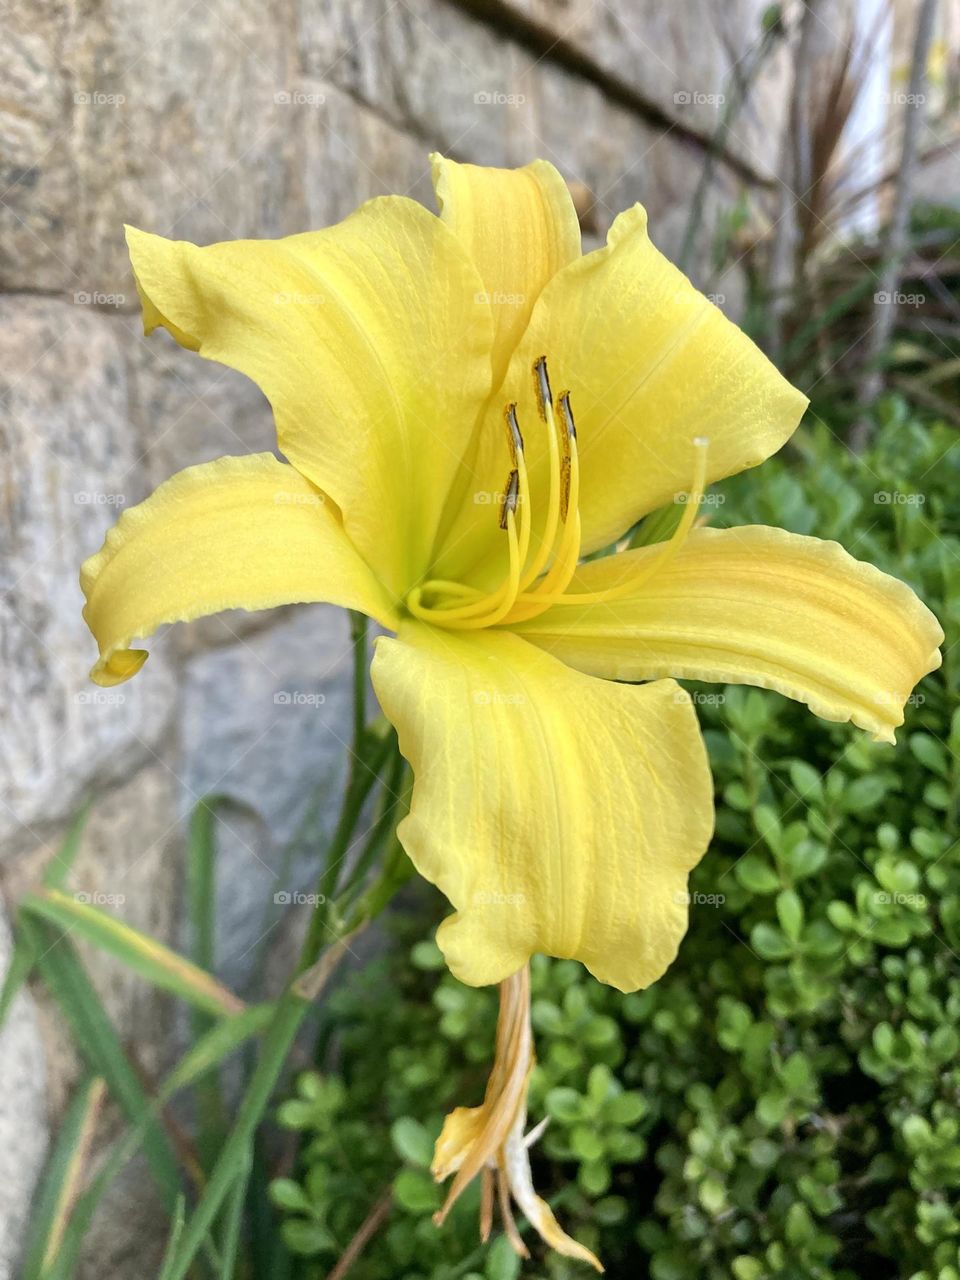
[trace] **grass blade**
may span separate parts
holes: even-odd
[[[190,929],[190,952],[192,960],[200,969],[212,974],[215,970],[216,950],[216,813],[221,797],[209,796],[200,801],[191,814],[187,844],[186,881],[186,906]],[[197,1147],[203,1168],[207,1173],[211,1169],[227,1128],[227,1116],[221,1081],[216,1073],[205,1073],[195,1090],[197,1117]],[[209,1026],[208,1013],[195,1006],[191,1010],[191,1021],[194,1040],[200,1039]]]
[[[97,1120],[106,1090],[106,1084],[102,1077],[93,1076],[82,1083],[71,1100],[47,1165],[31,1223],[31,1238],[28,1244],[20,1280],[42,1280],[59,1250],[69,1217],[78,1193],[79,1183],[88,1158]]]
[[[55,889],[42,888],[26,896],[21,905],[21,910],[38,916],[112,954],[154,985],[184,999],[187,1003],[217,1017],[234,1015],[244,1008],[243,1002],[211,975],[155,939],[143,934],[103,911]]]
[[[249,1147],[227,1202],[222,1243],[219,1280],[233,1280],[235,1272],[243,1221],[244,1204],[252,1165],[252,1153]]]
[[[0,993],[0,1028],[4,1024],[15,997],[32,972],[36,958],[28,942],[28,936],[24,931],[17,929],[10,961]],[[71,824],[61,846],[44,873],[43,882],[48,887],[58,888],[64,883],[79,850],[80,842],[90,811],[90,805],[88,801]]]
[[[90,1185],[79,1198],[65,1233],[62,1247],[51,1270],[42,1280],[68,1280],[73,1273],[83,1240],[99,1203],[115,1179],[140,1147],[151,1123],[158,1118],[160,1110],[178,1091],[191,1085],[204,1074],[217,1067],[231,1054],[269,1025],[275,1010],[274,1004],[251,1006],[236,1017],[219,1021],[184,1056],[163,1083],[151,1105],[150,1111],[118,1142]]]
[[[182,1195],[178,1198],[160,1271],[158,1275],[158,1280],[168,1280],[170,1270],[182,1232],[185,1221],[185,1201]]]
[[[256,1127],[268,1105],[300,1026],[310,1007],[309,1003],[288,992],[279,1003],[263,1042],[260,1056],[243,1098],[233,1127],[221,1151],[206,1189],[186,1227],[167,1280],[185,1280],[196,1255],[210,1231],[225,1198],[243,1169]]]
[[[36,962],[36,955],[30,940],[29,933],[19,928],[19,923],[9,963],[0,994],[0,1027],[1,1029],[16,996],[32,972]]]
[[[167,1205],[172,1211],[180,1186],[178,1169],[171,1146],[158,1119],[152,1112],[149,1099],[123,1049],[118,1036],[70,940],[35,919],[23,920],[33,939],[39,971],[72,1031],[78,1047],[93,1070],[104,1077],[111,1093],[132,1124],[147,1118],[144,1153]]]
[[[62,888],[78,854],[82,837],[90,814],[91,802],[87,801],[69,827],[60,848],[47,867],[42,878],[45,887],[57,889]]]

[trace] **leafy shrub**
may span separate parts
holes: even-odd
[[[674,968],[649,991],[625,997],[597,983],[576,963],[538,960],[533,965],[533,1011],[539,1058],[531,1090],[531,1119],[551,1118],[536,1151],[535,1174],[569,1230],[601,1254],[612,1276],[650,1273],[654,1280],[856,1280],[960,1280],[960,841],[960,713],[954,711],[957,675],[952,647],[960,635],[960,467],[952,431],[919,427],[891,400],[878,441],[866,459],[852,459],[822,427],[801,438],[802,467],[781,458],[724,487],[723,523],[762,522],[842,540],[857,554],[910,581],[945,623],[945,666],[917,689],[896,748],[875,744],[849,726],[827,725],[778,695],[745,688],[696,689],[718,789],[717,839],[691,880],[691,927]],[[462,987],[446,973],[433,942],[403,943],[403,936],[428,936],[423,917],[397,922],[398,946],[331,997],[315,1071],[306,1073],[279,1118],[302,1136],[297,1177],[273,1183],[288,1245],[302,1258],[302,1275],[321,1277],[387,1190],[393,1205],[350,1272],[356,1280],[507,1279],[520,1267],[502,1238],[477,1246],[477,1191],[465,1196],[441,1231],[429,1219],[444,1195],[428,1175],[432,1144],[447,1108],[480,1099],[493,1041],[496,993]],[[574,1263],[538,1252],[524,1273],[556,1279],[584,1272]]]

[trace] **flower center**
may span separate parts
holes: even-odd
[[[607,602],[628,596],[672,560],[682,546],[696,518],[705,485],[707,440],[697,437],[691,442],[694,450],[693,479],[684,512],[676,530],[653,561],[638,569],[633,561],[621,581],[599,592],[571,591],[581,553],[581,523],[579,511],[580,467],[576,428],[568,390],[561,393],[554,404],[545,355],[535,361],[532,372],[540,422],[546,431],[549,475],[545,524],[535,551],[531,551],[533,517],[531,491],[516,402],[507,403],[504,412],[510,468],[500,503],[499,525],[508,537],[508,569],[501,584],[488,593],[467,585],[443,579],[428,579],[410,592],[405,603],[412,614],[423,621],[451,629],[468,630],[525,622],[555,605],[577,605]]]

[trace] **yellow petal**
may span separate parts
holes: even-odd
[[[150,498],[124,512],[107,536],[103,548],[83,564],[80,582],[87,602],[83,614],[100,648],[100,657],[90,676],[101,685],[118,684],[135,674],[147,657],[146,651],[129,649],[132,640],[150,635],[163,624],[192,619],[230,608],[258,610],[296,602],[323,601],[361,610],[387,625],[396,625],[389,598],[347,538],[335,507],[293,468],[269,454],[229,457],[186,469],[160,485]]]
[[[533,307],[546,283],[564,266],[580,257],[580,228],[574,204],[566,184],[554,166],[540,159],[514,170],[457,163],[436,154],[431,157],[434,186],[441,216],[469,252],[482,278],[484,293],[492,308],[495,328],[494,359],[495,384],[502,379],[511,355],[528,322]]]
[[[384,711],[399,731],[401,749],[415,770],[412,809],[399,828],[400,840],[420,872],[443,891],[457,911],[439,929],[438,942],[454,975],[473,986],[500,981],[518,970],[534,952],[579,959],[601,980],[628,991],[656,981],[673,959],[687,924],[686,878],[707,847],[712,828],[712,787],[706,755],[689,697],[670,680],[639,688],[620,686],[582,676],[509,632],[455,633],[404,623],[397,639],[379,639],[372,676]]]
[[[538,422],[530,369],[536,359],[545,354],[555,393],[568,388],[578,431],[581,474],[580,506],[585,554],[610,544],[638,519],[689,489],[695,468],[694,437],[708,438],[707,484],[756,465],[780,448],[796,429],[807,399],[789,384],[749,338],[687,280],[650,242],[644,209],[636,205],[615,219],[606,247],[586,255],[559,272],[542,292],[499,394],[495,394],[482,430],[473,486],[476,492],[495,491],[504,471],[502,405],[515,399],[526,445],[535,523],[543,513],[547,488],[546,437]],[[437,576],[455,577],[489,556],[490,532],[483,508],[466,503],[452,529]]]
[[[476,302],[483,283],[458,240],[440,220],[409,199],[390,197],[371,201],[334,228],[273,241],[234,241],[201,248],[128,229],[128,242],[148,332],[162,324],[181,343],[250,376],[261,387],[273,407],[280,447],[289,460],[339,505],[348,534],[365,558],[399,595],[424,571],[444,503],[489,388],[492,323],[489,309]]]
[[[838,544],[759,525],[725,530],[695,529],[673,562],[627,598],[601,604],[554,608],[518,628],[531,640],[584,672],[615,679],[644,680],[668,676],[758,685],[806,703],[815,714],[832,721],[851,722],[892,743],[908,695],[921,678],[939,665],[943,632],[934,616],[904,583],[852,557]],[[656,558],[662,548],[655,546],[593,561],[580,567],[573,589],[597,592],[613,585]]]

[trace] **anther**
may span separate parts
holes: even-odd
[[[572,449],[577,437],[575,424],[569,400],[570,391],[564,391],[560,396],[558,402],[562,424],[557,425],[563,451],[560,466],[560,517],[562,522],[566,523],[569,511],[572,468]]]
[[[548,410],[552,408],[553,402],[547,369],[546,356],[541,356],[535,362],[533,367],[539,414],[542,420],[546,423]]]
[[[513,466],[517,467],[519,455],[523,452],[524,444],[516,414],[516,402],[511,402],[504,407],[504,418],[507,430],[508,446]]]
[[[516,468],[510,472],[505,489],[499,517],[499,527],[504,531],[508,530],[509,516],[515,512],[518,504],[519,490],[519,473]]]
[[[577,439],[577,434],[576,427],[570,403],[570,394],[569,390],[565,390],[561,395],[558,401],[568,440],[573,441]]]

